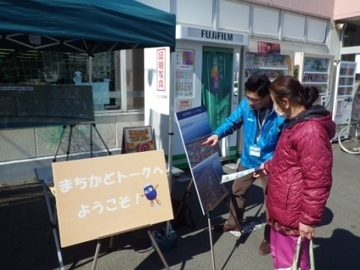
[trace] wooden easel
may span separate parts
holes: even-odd
[[[159,256],[165,267],[168,270],[170,269],[161,250],[158,245],[152,234],[150,230],[147,231],[147,232],[151,241],[152,242],[155,249],[159,255]],[[98,239],[93,260],[93,264],[91,269],[94,270],[96,269],[97,262],[100,252],[101,244],[101,240],[103,239]],[[113,245],[113,240],[115,235],[111,235],[110,237],[109,235],[109,244],[108,248],[110,249]],[[139,229],[144,228],[142,227],[140,228],[136,228]]]

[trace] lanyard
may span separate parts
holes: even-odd
[[[269,113],[269,111],[267,108],[264,118],[262,120],[261,124],[260,121],[260,110],[257,110],[257,117],[258,115],[257,119],[258,129],[259,127],[257,134],[256,139],[255,137],[255,142],[256,144],[259,139],[261,134],[262,127],[263,127],[267,117]]]

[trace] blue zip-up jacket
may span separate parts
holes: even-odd
[[[256,142],[256,136],[258,133],[259,127],[258,123],[257,112],[253,110],[246,99],[243,99],[238,106],[231,114],[212,134],[215,134],[219,136],[219,140],[231,134],[242,126],[243,126],[243,138],[244,144],[240,160],[240,164],[246,168],[256,168],[269,159],[271,159],[277,142],[284,125],[284,119],[278,116],[276,112],[273,110],[268,114],[261,129],[260,136]],[[260,157],[250,155],[250,146],[256,145],[260,150]]]

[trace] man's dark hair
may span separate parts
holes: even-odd
[[[260,74],[262,75],[251,75],[245,83],[245,87],[246,91],[253,92],[255,92],[258,96],[263,97],[269,95],[269,89],[270,83],[271,83],[269,79],[265,74]]]

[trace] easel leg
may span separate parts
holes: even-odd
[[[93,132],[93,127],[94,126],[90,125],[90,155],[91,159],[93,156],[93,133],[92,130]]]
[[[97,242],[97,244],[95,253],[92,267],[92,270],[95,270],[96,268],[97,261],[101,246],[101,241],[100,238]]]
[[[56,162],[56,158],[61,144],[62,140],[66,127],[66,125],[63,125],[63,127],[60,137],[58,145],[54,155],[53,162]]]
[[[209,236],[210,242],[211,253],[212,263],[212,269],[215,270],[215,259],[213,246],[212,229],[210,216],[208,211],[207,213],[208,223]]]
[[[113,246],[114,238],[114,236],[111,236],[109,240],[109,242],[108,249],[111,250]]]
[[[108,155],[111,155],[111,153],[102,137],[98,130],[96,126],[97,125],[93,123],[90,128],[90,129],[94,128],[102,143],[106,149],[108,153]],[[91,146],[91,158],[92,156],[92,131],[90,131],[90,132],[91,139],[90,137],[91,144],[90,142]]]
[[[70,130],[68,142],[67,153],[66,151],[67,156],[66,157],[66,161],[68,161],[70,152],[71,142],[72,134],[74,125],[70,125]]]
[[[62,142],[63,137],[67,126],[65,125],[63,125],[62,133],[61,133],[59,142],[56,150],[54,155],[53,162],[56,162],[56,158],[61,144]],[[70,152],[71,143],[72,133],[74,125],[70,125],[70,130],[69,134],[68,145],[66,155],[67,153],[66,160],[67,161],[68,161]]]
[[[170,269],[159,247],[160,246],[158,246],[156,241],[150,231],[151,230],[148,230],[148,234],[156,250],[160,257],[160,258],[162,261],[166,269],[168,270]]]
[[[60,246],[56,228],[56,220],[53,215],[52,210],[51,204],[48,196],[48,191],[45,183],[43,181],[43,187],[44,195],[48,212],[49,217],[52,229],[52,231],[56,248],[57,250],[57,254],[60,267],[61,270],[64,270],[64,266],[62,257],[61,250]]]
[[[97,242],[96,248],[93,261],[92,270],[95,270],[96,268],[97,262],[99,255],[101,247],[101,239],[98,239]],[[109,240],[109,247],[107,248],[111,249],[113,245],[113,237],[115,236],[111,236]]]
[[[191,179],[185,192],[181,200],[181,202],[179,208],[178,207],[176,214],[175,212],[174,221],[175,221],[178,216],[179,213],[185,202],[185,200],[190,193],[190,190],[193,183],[193,179]]]
[[[102,143],[106,149],[108,153],[108,155],[111,155],[111,153],[104,140],[96,127],[96,124],[94,123],[90,125],[90,153],[92,158],[93,156],[93,128],[94,128]],[[66,125],[63,125],[62,133],[61,133],[59,142],[56,150],[54,155],[53,162],[56,162],[56,158],[61,145],[64,134],[67,127]],[[73,129],[75,125],[70,125],[70,129],[68,141],[66,161],[68,161],[70,153],[71,141]]]
[[[53,227],[52,229],[55,243],[57,251],[58,261],[59,259],[60,269],[63,270],[64,270],[64,266],[62,257],[61,250],[59,243],[59,239],[57,235],[56,227]]]

